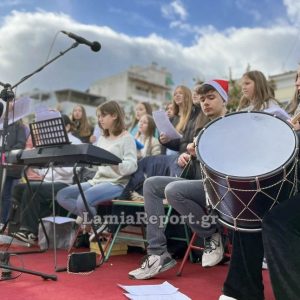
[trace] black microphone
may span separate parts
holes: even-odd
[[[62,31],[61,32],[65,34],[76,41],[76,42],[80,44],[84,44],[90,46],[91,50],[95,52],[98,52],[101,48],[101,47],[100,43],[95,41],[93,42],[91,42],[87,40],[82,37],[76,35],[70,32]]]
[[[13,99],[14,98],[14,94],[11,88],[11,85],[10,84],[6,84],[5,83],[4,88],[0,93],[0,98],[4,101],[6,102]]]

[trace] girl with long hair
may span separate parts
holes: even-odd
[[[135,172],[137,168],[137,157],[136,146],[133,138],[125,129],[125,119],[124,112],[116,101],[111,101],[100,104],[98,118],[102,130],[102,134],[98,140],[96,145],[120,158],[123,161],[117,165],[103,165],[99,166],[95,176],[90,180],[81,184],[82,189],[84,192],[88,207],[93,216],[97,214],[96,206],[106,201],[111,200],[121,195],[122,191],[129,180],[131,174]],[[73,214],[83,217],[83,213],[87,211],[77,185],[73,185],[59,191],[57,195],[57,200],[60,205]]]
[[[80,139],[83,143],[88,143],[90,142],[90,138],[93,132],[93,128],[92,127],[89,123],[87,117],[85,108],[81,105],[76,105],[73,109],[71,117],[71,121],[73,122],[74,126],[75,127],[71,129],[71,133],[76,137]]]
[[[161,154],[161,146],[158,140],[155,136],[156,126],[152,116],[148,115],[143,115],[140,119],[138,132],[136,136],[136,139],[143,144],[144,147],[139,151],[138,156],[140,158],[153,155],[157,155]]]
[[[132,136],[136,137],[136,133],[137,135],[139,124],[138,126],[139,121],[142,116],[147,114],[152,116],[152,109],[151,105],[147,102],[140,102],[136,104],[135,109],[135,114],[134,119],[130,128],[130,132],[132,135]]]
[[[259,111],[267,109],[273,106],[278,106],[279,102],[275,98],[270,86],[265,76],[261,71],[253,70],[254,71],[249,71],[243,74],[242,79],[242,95],[238,109],[239,110]]]
[[[300,67],[297,71],[297,72],[295,80],[295,86],[296,86],[294,94],[292,99],[288,104],[286,108],[287,112],[291,114],[292,115],[294,115],[300,111],[300,91],[299,93],[300,87]]]
[[[165,133],[161,132],[159,139],[162,144],[166,147],[172,150],[177,151],[180,153],[185,152],[187,144],[193,140],[194,128],[194,123],[198,112],[193,105],[192,98],[192,94],[190,89],[186,86],[180,85],[175,88],[173,96],[172,105],[173,103],[174,116],[171,121],[173,125],[180,134],[182,134],[182,138],[174,140],[171,140]]]

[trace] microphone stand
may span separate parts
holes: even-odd
[[[5,156],[5,147],[7,143],[8,125],[9,105],[10,101],[14,100],[14,93],[11,91],[23,82],[42,70],[47,66],[72,49],[78,47],[79,43],[75,41],[70,47],[63,51],[62,51],[56,56],[31,73],[22,78],[21,80],[12,86],[9,84],[4,84],[0,81],[0,85],[5,87],[0,94],[0,98],[6,102],[6,106],[5,113],[3,121],[2,142],[1,152],[0,173],[0,213],[2,210],[3,194],[4,186],[6,178],[7,166]],[[6,279],[12,279],[10,274],[12,270],[33,275],[40,276],[44,279],[50,279],[56,281],[58,276],[54,275],[38,272],[32,271],[27,269],[14,267],[9,265],[9,257],[10,253],[0,251],[0,269],[2,269],[2,275],[8,274],[10,275],[6,276]]]
[[[43,70],[46,66],[50,64],[66,53],[72,49],[77,47],[80,44],[77,42],[75,42],[68,48],[66,50],[62,51],[56,56],[52,59],[47,62],[43,65],[31,73],[22,78],[21,80],[11,87],[11,89],[13,89],[19,85],[23,82],[31,77],[37,73]]]
[[[0,172],[1,176],[0,187],[0,211],[2,215],[3,205],[3,195],[7,172],[7,168],[5,154],[6,147],[7,143],[8,127],[8,125],[9,103],[13,100],[14,100],[14,94],[10,89],[10,85],[6,84],[4,88],[1,92],[0,97],[1,98],[6,102],[5,111],[3,121],[3,128],[1,136],[2,140],[1,144],[0,161]]]

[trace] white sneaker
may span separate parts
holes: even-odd
[[[20,240],[27,243],[34,245],[38,242],[38,237],[33,233],[26,231],[21,231],[21,230],[18,232],[16,232],[11,235],[13,236],[19,240]]]
[[[145,256],[141,264],[141,267],[130,272],[129,273],[129,278],[142,280],[143,279],[147,279],[151,278],[160,273],[166,271],[170,269],[176,265],[176,260],[174,260],[168,252],[166,252],[161,255],[149,255]]]
[[[109,225],[105,222],[101,224],[96,224],[95,223],[96,229],[97,234],[101,234],[107,229],[107,225]],[[90,242],[94,241],[94,240],[96,236],[94,231],[92,229],[89,239]]]
[[[203,252],[202,259],[202,266],[205,267],[211,267],[216,265],[220,262],[221,262],[224,256],[224,250],[222,242],[222,238],[220,233],[214,233],[211,237],[210,239],[206,239],[205,244],[205,248]]]
[[[81,216],[77,216],[76,220],[75,221],[76,224],[81,225],[83,222],[83,218]]]
[[[219,300],[238,300],[238,299],[224,295],[221,295],[219,298]]]

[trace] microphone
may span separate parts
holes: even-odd
[[[10,84],[6,84],[5,83],[4,88],[0,93],[0,98],[4,101],[6,102],[13,99],[14,98],[14,94],[11,88],[11,85]]]
[[[101,47],[100,43],[95,41],[93,42],[91,42],[87,40],[82,37],[76,35],[70,32],[62,31],[61,32],[65,34],[69,37],[73,39],[78,43],[80,44],[84,44],[90,47],[92,51],[97,52],[101,49]]]

